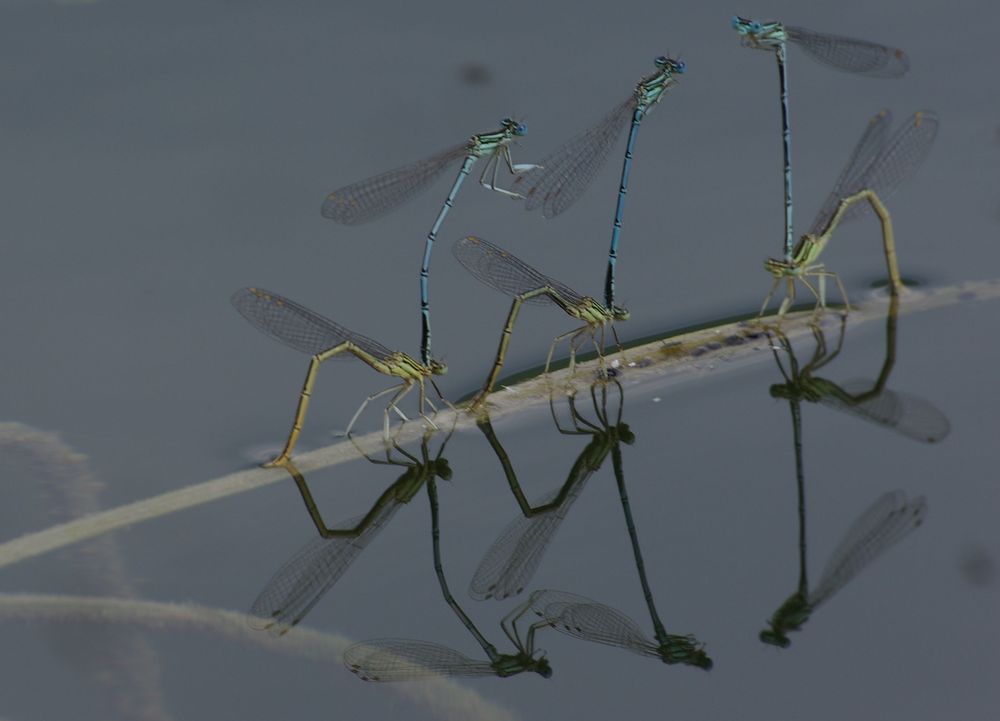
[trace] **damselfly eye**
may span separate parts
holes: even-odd
[[[753,34],[758,34],[762,33],[763,29],[762,24],[758,21],[751,21],[749,24],[749,31]]]
[[[734,29],[739,30],[743,23],[743,19],[738,16],[733,16],[731,20],[731,27]]]
[[[526,125],[522,124],[518,124],[515,130],[515,134],[521,136],[526,135],[527,131]]]
[[[686,62],[682,60],[678,60],[674,62],[675,67],[675,71],[679,74],[683,74],[686,70]]]

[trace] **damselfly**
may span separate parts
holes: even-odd
[[[786,41],[796,44],[815,60],[842,71],[878,78],[899,78],[909,69],[909,60],[902,50],[871,42],[817,32],[798,27],[787,26],[775,21],[762,22],[735,16],[730,23],[740,36],[742,44],[747,47],[775,52],[779,72],[784,160],[785,223],[784,259],[790,262],[792,258],[794,238],[792,211],[791,151],[786,54]]]
[[[610,308],[614,305],[615,270],[626,195],[636,139],[641,121],[663,97],[667,89],[676,83],[676,76],[686,72],[686,62],[662,56],[655,59],[656,72],[642,79],[628,99],[617,106],[596,125],[571,139],[541,160],[538,168],[514,179],[513,187],[525,194],[527,210],[541,206],[544,217],[551,218],[566,210],[582,195],[606,160],[625,123],[631,118],[631,124],[625,152],[613,223],[605,287],[605,305]]]
[[[428,187],[450,165],[460,157],[465,157],[456,178],[426,238],[420,274],[420,294],[422,325],[421,358],[424,365],[431,363],[431,338],[429,300],[429,270],[432,247],[443,221],[454,204],[460,187],[479,157],[489,156],[480,178],[480,185],[515,199],[523,197],[517,193],[497,186],[497,175],[501,157],[512,175],[536,168],[534,164],[513,164],[509,146],[514,139],[525,135],[527,130],[525,125],[511,118],[504,118],[498,131],[474,135],[465,143],[445,150],[425,159],[346,186],[328,194],[322,208],[323,216],[344,224],[355,225],[373,220],[395,209]],[[492,171],[489,181],[487,175]]]
[[[448,369],[443,362],[432,359],[429,364],[424,364],[399,351],[392,351],[376,341],[351,331],[295,302],[268,291],[256,288],[243,288],[232,296],[231,301],[238,312],[260,331],[291,347],[312,357],[300,395],[292,427],[284,448],[276,459],[264,465],[271,466],[281,465],[289,460],[302,429],[319,367],[326,360],[336,357],[356,357],[380,373],[398,378],[402,382],[367,397],[352,417],[345,432],[349,435],[355,422],[370,401],[396,390],[384,412],[383,433],[385,440],[389,440],[389,410],[393,411],[405,421],[406,417],[398,408],[397,403],[416,385],[420,394],[419,413],[433,429],[437,427],[424,412],[425,404],[436,410],[426,395],[424,382],[429,381],[439,396],[444,400],[432,376],[444,374]]]
[[[474,398],[471,408],[478,408],[492,389],[503,365],[514,324],[523,303],[553,303],[571,316],[583,322],[583,326],[556,337],[550,347],[545,368],[547,373],[557,342],[569,337],[570,357],[570,374],[574,371],[577,340],[584,334],[589,334],[600,357],[604,349],[604,326],[629,318],[629,310],[616,306],[605,306],[592,297],[581,295],[564,284],[541,273],[502,248],[476,236],[468,236],[458,240],[453,247],[454,256],[472,275],[485,284],[514,298],[501,337],[495,362],[480,393]],[[621,347],[614,326],[610,326],[616,342]],[[600,342],[596,339],[600,331]]]
[[[840,223],[874,210],[882,225],[883,245],[892,292],[896,293],[903,287],[898,268],[892,223],[889,213],[882,201],[894,192],[900,183],[913,173],[928,154],[938,131],[938,119],[932,112],[917,111],[889,138],[892,114],[884,109],[871,119],[834,187],[818,214],[809,232],[800,239],[789,259],[772,258],[765,261],[765,269],[775,278],[758,315],[763,315],[781,279],[786,279],[787,294],[778,311],[778,317],[782,317],[795,299],[795,279],[803,283],[817,299],[817,308],[825,308],[825,280],[831,276],[837,283],[848,311],[849,305],[845,290],[838,276],[817,260]],[[809,276],[818,279],[819,291],[808,280]]]

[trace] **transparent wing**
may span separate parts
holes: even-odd
[[[938,132],[939,124],[937,116],[929,111],[919,111],[910,116],[898,130],[869,168],[852,192],[866,188],[873,189],[883,200],[891,195],[903,181],[911,176],[928,155]],[[866,204],[857,204],[846,214],[846,218],[858,217],[871,208]]]
[[[871,119],[855,147],[849,160],[843,169],[834,186],[817,215],[809,232],[814,235],[820,234],[829,222],[842,198],[853,193],[859,181],[885,146],[892,123],[892,114],[890,110],[882,110]]]
[[[328,195],[323,204],[321,212],[324,217],[346,225],[359,225],[373,220],[399,207],[430,186],[454,160],[467,154],[467,145],[463,144],[442,151],[431,157],[383,173],[336,190]]]
[[[835,190],[833,194],[838,197],[833,206],[842,198],[864,189],[871,189],[884,201],[891,196],[902,182],[913,174],[929,153],[937,134],[939,123],[936,115],[928,111],[918,111],[908,118],[885,145],[875,158],[871,160],[863,170],[852,174],[843,185]],[[871,211],[869,203],[857,203],[847,210],[841,221],[857,218]],[[812,232],[822,231],[825,226],[814,224]]]
[[[353,332],[295,302],[266,290],[248,287],[239,290],[232,296],[231,301],[236,310],[256,328],[288,346],[309,355],[315,355],[346,341],[351,341],[366,352],[382,360],[388,359],[393,352],[374,340]],[[354,357],[350,354],[341,354],[333,358]]]
[[[872,388],[873,382],[854,379],[839,386],[847,395],[824,395],[821,400],[826,405],[889,428],[900,434],[918,441],[932,443],[942,441],[950,433],[950,423],[944,413],[923,399],[904,393],[886,389],[877,396],[856,402],[850,396],[862,395]]]
[[[548,603],[542,612],[543,617],[551,623],[554,628],[575,637],[594,642],[623,648],[645,656],[658,656],[658,646],[646,636],[634,621],[619,611],[596,601],[587,600],[574,602],[557,601]]]
[[[390,681],[413,680],[435,675],[478,676],[496,675],[489,662],[474,660],[450,648],[431,642],[403,639],[375,639],[350,646],[344,653],[344,662],[346,667],[365,681]]]
[[[805,28],[785,26],[788,39],[795,43],[816,60],[829,66],[843,71],[881,78],[899,78],[909,70],[908,56],[902,50],[872,42],[816,32]]]
[[[469,596],[478,600],[495,599],[500,600],[520,594],[536,572],[548,546],[573,503],[582,491],[591,474],[587,474],[578,480],[559,506],[530,517],[520,516],[510,523],[492,545],[478,566],[470,583]],[[542,505],[553,502],[559,495],[559,488],[543,498]]]
[[[281,635],[301,621],[342,576],[361,552],[378,534],[400,507],[400,503],[389,503],[373,518],[372,522],[355,537],[314,538],[280,567],[254,601],[250,612],[259,622],[255,625]],[[340,524],[342,528],[353,528],[364,518],[360,516]]]
[[[547,286],[552,288],[571,304],[583,303],[583,297],[567,286],[543,274],[522,261],[507,251],[483,239],[473,236],[468,236],[458,240],[453,246],[453,253],[457,260],[476,278],[483,283],[512,297]],[[542,295],[531,299],[525,302],[541,304],[553,302],[550,297]]]
[[[921,525],[927,514],[927,504],[922,496],[909,501],[901,490],[883,494],[853,524],[835,550],[825,567],[817,585],[809,594],[809,604],[815,608],[836,593],[872,561],[915,529]]]
[[[512,183],[513,189],[525,196],[525,208],[529,211],[541,206],[544,217],[551,218],[565,211],[583,194],[607,159],[609,153],[635,109],[635,99],[631,97],[614,109],[596,125],[571,139],[538,162],[541,167],[518,176]]]
[[[540,589],[531,593],[528,600],[518,608],[530,608],[534,615],[540,618],[551,619],[557,619],[565,608],[570,605],[596,603],[589,598],[568,592],[552,589]]]

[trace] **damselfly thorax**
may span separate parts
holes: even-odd
[[[828,241],[828,238],[807,234],[802,237],[796,246],[791,260],[772,258],[765,260],[764,268],[776,278],[805,275],[814,270],[823,268],[815,263]]]

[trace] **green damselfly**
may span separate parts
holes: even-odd
[[[939,125],[937,117],[929,111],[917,111],[889,138],[892,116],[888,110],[882,110],[869,121],[850,158],[808,232],[799,241],[789,259],[772,258],[765,261],[765,269],[775,278],[758,315],[763,315],[780,281],[785,278],[787,291],[777,315],[782,317],[795,299],[795,279],[803,283],[817,299],[817,308],[826,307],[825,280],[831,276],[838,285],[847,310],[849,306],[845,290],[838,276],[817,261],[839,224],[874,210],[881,222],[884,251],[892,292],[897,294],[903,286],[898,267],[892,221],[882,201],[894,192],[900,183],[913,173],[928,154],[937,134]],[[808,277],[818,278],[819,290],[809,282]]]
[[[556,337],[550,347],[545,368],[547,373],[557,343],[569,337],[571,375],[575,367],[576,343],[585,334],[589,334],[600,357],[604,349],[604,326],[610,325],[617,344],[621,346],[612,322],[629,319],[629,310],[616,306],[607,307],[592,297],[581,295],[564,284],[543,274],[502,248],[476,236],[468,236],[458,240],[453,247],[454,256],[472,275],[485,284],[514,298],[502,334],[494,364],[481,391],[470,406],[477,409],[491,391],[503,365],[514,324],[523,303],[553,303],[569,315],[583,322],[583,326]]]
[[[433,428],[437,427],[424,412],[425,404],[436,410],[426,395],[425,383],[429,381],[440,398],[444,400],[432,376],[447,373],[447,366],[442,362],[432,359],[429,364],[424,364],[399,351],[392,351],[376,341],[351,331],[295,302],[269,291],[248,287],[237,291],[230,300],[238,312],[260,331],[291,347],[312,357],[288,438],[279,456],[265,465],[278,466],[289,460],[303,427],[318,370],[323,362],[332,358],[358,358],[378,372],[401,379],[401,383],[368,396],[352,417],[344,434],[349,435],[357,419],[370,401],[396,390],[384,412],[383,433],[385,440],[389,440],[389,410],[395,411],[403,421],[407,420],[396,404],[416,385],[420,393],[419,414]]]

